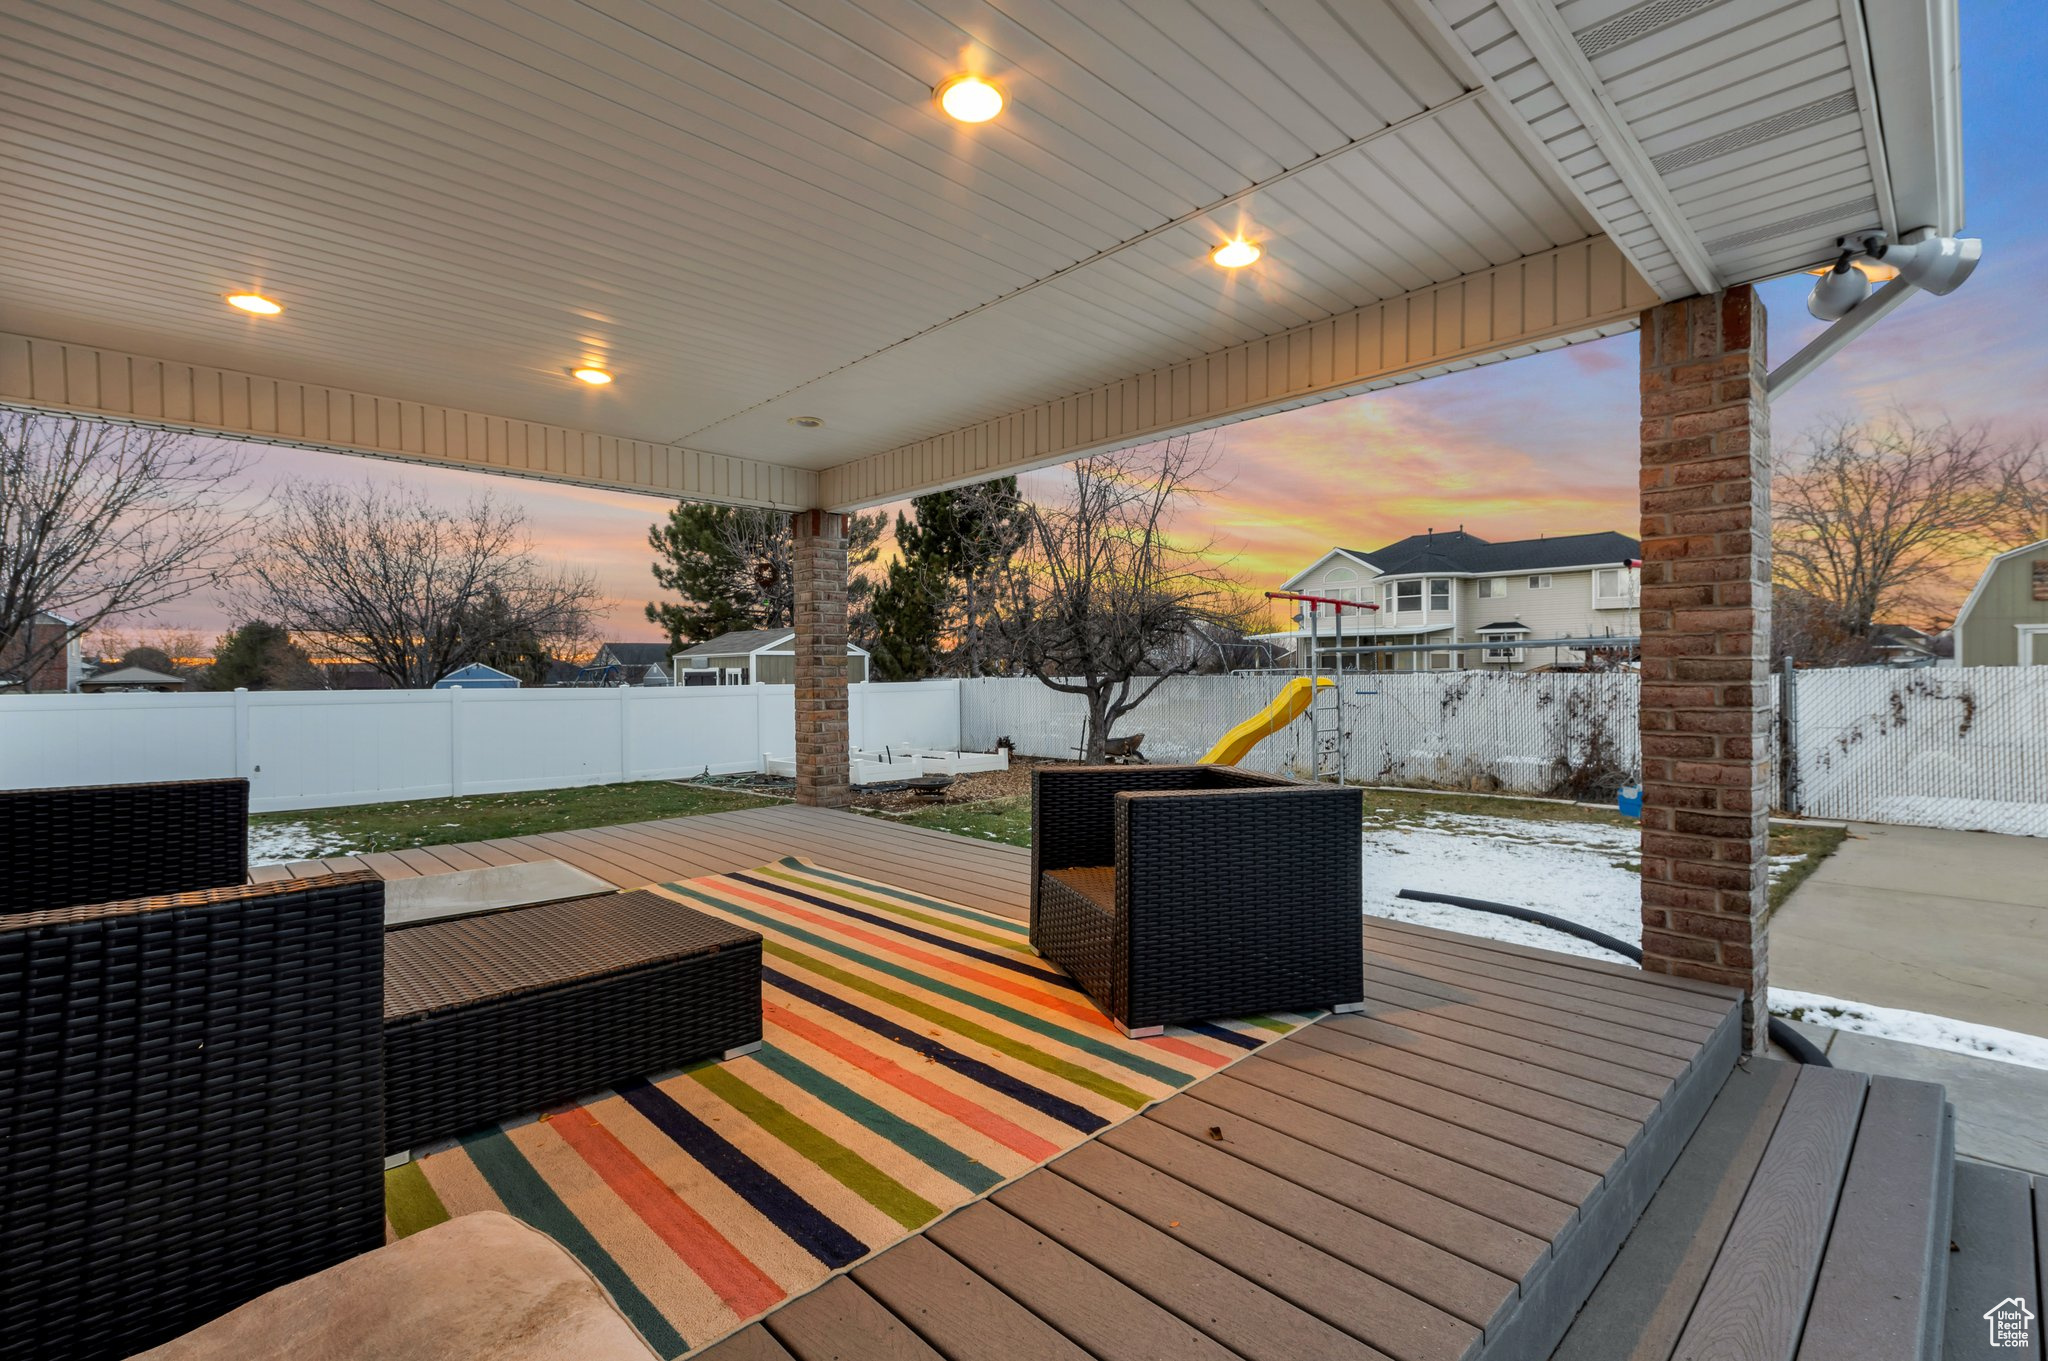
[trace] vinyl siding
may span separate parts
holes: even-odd
[[[2032,600],[2032,576],[2035,560],[2048,560],[2048,544],[2036,550],[2024,552],[1994,564],[1980,594],[1957,626],[1962,666],[2012,666],[2020,663],[2018,624],[2048,625],[2048,601]],[[2048,652],[2048,643],[2034,641],[2036,660]]]

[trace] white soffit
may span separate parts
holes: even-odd
[[[1837,236],[1861,229],[1953,228],[1961,213],[1953,0],[1884,0],[1867,6],[1860,0],[1426,0],[1471,57],[1482,80],[1544,146],[1604,229],[1666,298],[1768,278],[1830,259]]]
[[[1406,0],[1099,0],[956,0],[924,6],[873,0],[599,0],[563,6],[444,0],[338,5],[307,0],[17,0],[0,7],[0,328],[14,334],[817,469],[980,419],[1265,336],[1597,236],[1596,222]],[[1010,95],[1000,120],[963,130],[932,108],[931,87],[966,66],[987,71]],[[1267,260],[1240,276],[1214,269],[1207,251],[1240,228],[1266,243]],[[285,314],[255,321],[220,303],[244,288],[276,296]],[[618,379],[601,391],[568,380],[566,368],[600,360]]]

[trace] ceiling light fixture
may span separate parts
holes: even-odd
[[[1239,236],[1218,247],[1211,254],[1212,262],[1221,268],[1236,269],[1250,265],[1260,259],[1263,252],[1258,245]]]
[[[962,123],[975,124],[986,122],[996,117],[1004,107],[1005,99],[1001,90],[992,83],[972,74],[960,74],[945,82],[935,90],[936,102],[947,115]]]
[[[802,428],[813,429],[822,427],[825,423],[822,417],[805,415],[789,417],[789,423]]]
[[[603,386],[613,382],[613,375],[601,368],[585,366],[571,370],[572,376],[584,383],[595,386]]]
[[[267,316],[279,315],[284,309],[281,305],[259,294],[251,293],[227,295],[226,300],[229,305],[252,314]]]

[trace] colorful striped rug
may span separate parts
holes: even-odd
[[[683,903],[756,929],[764,936],[764,1047],[734,1062],[705,1063],[478,1134],[387,1173],[387,1210],[393,1236],[411,1234],[455,1214],[500,1208],[548,1233],[585,1263],[657,1351],[671,1357],[714,1341],[732,1329],[1311,1019],[1291,1014],[1171,1029],[1161,1037],[1129,1041],[1059,969],[1029,953],[1025,925],[790,858],[749,871],[659,887]]]

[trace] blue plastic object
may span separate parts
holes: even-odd
[[[1617,795],[1617,807],[1619,812],[1630,817],[1640,818],[1643,810],[1643,794],[1640,786],[1632,784],[1621,788]]]

